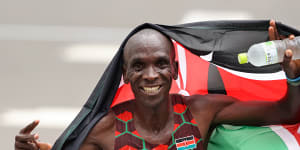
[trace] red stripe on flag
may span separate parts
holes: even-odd
[[[187,64],[187,83],[186,88],[190,95],[197,94],[207,94],[208,92],[207,88],[208,80],[208,76],[209,62],[206,61],[201,58],[200,57],[193,54],[190,51],[186,50]]]
[[[191,140],[192,141],[186,141],[186,145],[190,145],[195,144],[195,141]]]
[[[300,129],[300,123],[293,125],[283,125],[284,129],[285,128],[294,136],[300,146],[300,131],[299,133]]]
[[[176,143],[176,147],[179,148],[177,147],[182,147],[186,146],[185,142],[180,142],[182,143]]]
[[[249,79],[237,76],[224,70],[220,68],[218,68],[222,78],[227,94],[227,95],[232,96],[239,99],[240,100],[244,101],[253,100],[258,100],[275,101],[285,96],[287,89],[286,81],[285,79],[279,80],[257,80]]]
[[[130,84],[123,84],[117,91],[115,95],[114,99],[111,106],[112,107],[118,104],[122,103],[131,99],[134,99],[134,96],[132,91],[131,88]]]

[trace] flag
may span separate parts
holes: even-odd
[[[268,40],[268,32],[269,20],[263,20],[261,21],[215,21],[201,22],[172,26],[161,25],[146,23],[137,27],[125,38],[118,51],[103,74],[91,95],[77,116],[57,140],[52,149],[57,150],[71,150],[78,149],[85,138],[93,127],[108,111],[113,106],[133,98],[133,95],[130,89],[130,85],[122,83],[122,55],[124,46],[129,38],[135,33],[145,28],[151,28],[157,30],[172,39],[176,52],[176,58],[179,62],[179,76],[177,80],[173,82],[172,87],[170,92],[185,95],[199,94],[218,93],[230,95],[244,101],[251,100],[251,99],[273,101],[278,99],[284,95],[286,91],[286,83],[284,75],[279,65],[272,65],[259,68],[255,67],[250,64],[239,65],[237,61],[237,55],[238,53],[247,51],[252,44]],[[283,24],[277,22],[277,27],[280,34],[287,35],[291,34],[300,35],[299,31]],[[288,133],[293,133],[289,129]],[[281,85],[276,87],[273,85]]]
[[[175,140],[177,150],[188,150],[197,148],[195,140],[193,135],[185,137],[182,138],[176,139]]]

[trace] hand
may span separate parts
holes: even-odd
[[[293,53],[292,50],[289,49],[285,51],[285,54],[284,59],[282,63],[283,70],[285,71],[287,77],[291,79],[292,79],[296,78],[300,76],[300,59],[294,60],[292,60]]]
[[[279,33],[278,33],[275,20],[270,20],[270,24],[269,22],[270,25],[268,29],[269,33],[268,31],[269,35],[269,40],[281,40],[287,38],[287,37],[283,35],[279,35]]]
[[[286,73],[287,77],[292,79],[300,76],[300,60],[292,60],[293,52],[290,50],[286,50],[283,62],[282,61],[282,66],[284,70]],[[270,25],[268,29],[269,33],[269,40],[281,40],[287,38],[286,36],[280,35],[279,34],[277,30],[275,21],[274,20],[270,20]],[[293,35],[289,35],[289,39],[292,40],[296,37]]]
[[[39,142],[37,141],[39,137],[38,134],[31,134],[32,130],[39,124],[39,121],[37,120],[28,125],[24,128],[20,130],[19,134],[15,136],[15,150],[50,150],[52,146],[50,144],[46,143]]]

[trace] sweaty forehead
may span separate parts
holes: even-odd
[[[158,51],[158,50],[169,54],[173,49],[173,46],[170,40],[165,36],[159,32],[153,29],[144,29],[131,36],[129,39],[126,44],[124,48],[123,59],[124,57],[125,62],[127,62],[128,58],[138,53],[144,52],[146,53]]]

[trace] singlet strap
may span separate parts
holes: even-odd
[[[134,125],[133,118],[133,112],[130,106],[132,106],[132,102],[126,102],[113,107],[116,117],[115,145],[115,150],[124,149],[136,149],[141,150],[139,149],[147,150],[145,149],[178,150],[185,150],[186,148],[193,149],[197,146],[197,149],[203,147],[203,142],[196,122],[191,113],[186,105],[184,100],[181,95],[171,95],[172,104],[173,108],[174,122],[174,126],[171,138],[167,143],[163,144],[153,144],[149,143],[140,136]]]

